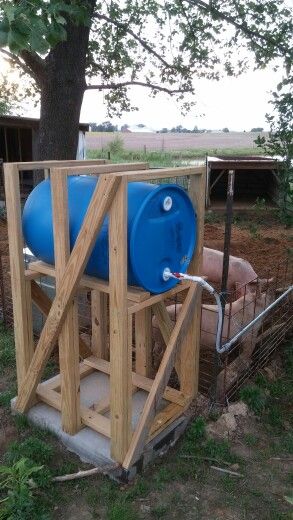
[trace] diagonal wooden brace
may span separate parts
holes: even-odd
[[[155,378],[136,429],[133,435],[131,443],[127,454],[123,463],[123,467],[127,469],[137,460],[141,453],[145,444],[149,430],[158,410],[158,406],[162,398],[165,389],[168,383],[175,361],[176,355],[186,334],[187,334],[195,308],[197,300],[197,293],[198,289],[197,285],[192,285],[189,290],[184,303],[176,324],[173,330],[159,369]]]
[[[35,392],[43,371],[58,337],[65,319],[67,311],[72,301],[85,267],[94,245],[98,233],[102,225],[106,214],[110,207],[120,181],[120,179],[113,174],[100,175],[98,184],[93,195],[82,226],[66,267],[64,274],[60,283],[59,290],[53,302],[29,368],[20,388],[15,408],[20,412],[25,412],[30,406],[34,398]]]
[[[157,319],[159,328],[166,346],[167,346],[170,340],[171,334],[174,328],[174,324],[171,319],[164,303],[162,302],[158,302],[152,306],[153,311]],[[178,377],[180,380],[180,363],[179,356],[180,352],[178,352],[177,358],[175,362],[175,369]]]

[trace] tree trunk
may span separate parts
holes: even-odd
[[[90,28],[82,25],[78,26],[68,23],[66,27],[67,33],[67,40],[59,44],[51,50],[46,59],[45,71],[41,80],[41,110],[39,134],[38,160],[54,160],[75,159],[78,141],[78,132],[80,112],[85,88],[85,72]],[[88,1],[91,17],[96,0]]]

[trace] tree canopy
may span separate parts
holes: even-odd
[[[133,85],[147,87],[154,96],[161,91],[177,96],[182,102],[183,109],[187,107],[185,94],[194,90],[193,78],[198,77],[218,80],[223,74],[236,75],[251,67],[263,68],[273,60],[276,66],[285,66],[289,73],[292,62],[292,39],[293,29],[292,14],[285,0],[169,0],[162,2],[158,0],[113,0],[106,2],[95,0],[50,0],[18,1],[0,0],[0,45],[2,54],[32,77],[41,93],[41,122],[46,119],[45,129],[53,118],[52,107],[60,102],[59,113],[63,111],[66,95],[65,84],[74,83],[79,90],[79,96],[74,97],[72,89],[67,95],[80,108],[84,91],[88,89],[97,89],[105,92],[104,100],[108,103],[109,113],[119,113],[132,107],[128,86]],[[77,113],[73,113],[71,119],[76,126]],[[60,116],[58,124],[62,126],[64,118]],[[53,98],[52,91],[54,85],[57,90]],[[51,142],[54,136],[45,140]],[[60,142],[60,134],[55,138]],[[58,119],[55,114],[55,126]]]
[[[55,0],[49,2],[41,0],[12,2],[0,0],[0,46],[10,48],[5,54],[16,64],[33,76],[38,84],[49,57],[47,53],[61,42],[66,40],[69,20],[77,25],[90,25],[91,35],[87,51],[87,66],[86,73],[88,80],[84,88],[108,90],[107,98],[112,107],[130,108],[126,88],[130,85],[144,85],[156,92],[160,90],[181,95],[185,92],[193,90],[192,81],[194,76],[218,79],[223,72],[229,75],[241,73],[253,63],[255,67],[263,67],[276,58],[282,58],[289,69],[292,65],[292,37],[293,31],[292,14],[283,0],[248,1],[244,0],[213,0],[209,2],[198,0],[176,0],[164,2],[149,0],[142,2],[129,0],[106,2],[73,0],[69,1]]]

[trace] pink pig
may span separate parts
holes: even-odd
[[[249,262],[241,258],[230,256],[229,261],[229,268],[227,290],[230,292],[237,290],[237,297],[245,295],[245,284],[256,284],[258,276]],[[203,260],[202,275],[207,277],[209,283],[218,283],[222,280],[223,258],[223,252],[205,247],[203,249]]]

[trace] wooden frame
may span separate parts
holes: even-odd
[[[189,167],[165,169],[149,169],[147,163],[109,165],[98,161],[41,162],[4,164],[14,314],[18,391],[15,409],[24,414],[38,399],[61,411],[63,429],[72,435],[85,425],[110,438],[112,457],[126,469],[135,463],[140,456],[146,444],[183,413],[197,393],[200,328],[200,309],[201,289],[195,284],[185,282],[162,294],[153,295],[139,288],[127,286],[127,182],[154,180],[189,176],[189,195],[196,209],[198,222],[198,238],[197,247],[190,265],[190,272],[197,275],[201,271],[205,193],[205,167]],[[55,267],[40,262],[32,262],[26,271],[24,267],[19,185],[19,172],[42,168],[51,179],[53,208]],[[99,180],[74,247],[70,254],[67,200],[67,175],[86,174],[99,175]],[[109,212],[109,282],[84,275],[84,269],[103,221]],[[110,395],[86,409],[80,402],[80,380],[96,370],[110,375]],[[88,348],[79,336],[77,311],[75,296],[80,288],[91,290],[92,312],[92,352],[88,356]],[[156,314],[167,347],[160,366],[154,378],[151,377],[151,323],[152,311]],[[187,295],[175,327],[167,318],[164,300],[184,290]],[[40,383],[43,370],[57,341],[59,345],[60,374],[47,382]],[[32,300],[47,318],[35,350],[32,337]],[[149,393],[136,427],[132,430],[132,394],[141,389]],[[35,279],[44,274],[56,278],[56,295],[52,302],[42,291]],[[180,391],[167,386],[174,365],[180,378]],[[135,331],[136,355],[135,370],[132,365],[133,322]],[[106,343],[109,313],[110,358]],[[86,351],[84,362],[79,363],[79,349]],[[103,415],[110,410],[110,418]]]

